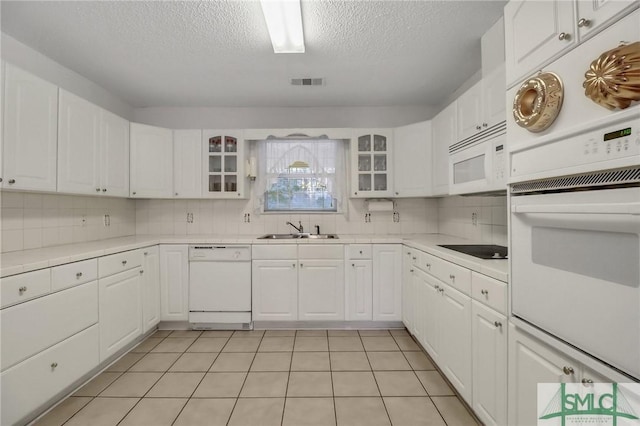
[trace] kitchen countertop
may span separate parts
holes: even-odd
[[[369,235],[339,235],[339,239],[322,239],[263,240],[248,236],[204,235],[196,236],[144,235],[132,236],[27,250],[3,253],[0,258],[0,278],[11,275],[107,255],[159,244],[278,244],[367,244],[378,243],[403,244],[429,253],[472,270],[506,282],[508,278],[508,260],[500,260],[480,259],[440,247],[439,244],[473,244],[477,242],[441,234],[417,234],[412,236],[400,235],[373,236]]]

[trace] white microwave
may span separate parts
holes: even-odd
[[[506,134],[502,133],[495,136],[488,137],[467,145],[462,141],[450,147],[449,164],[449,188],[450,194],[469,194],[506,191],[507,173]]]

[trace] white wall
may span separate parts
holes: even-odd
[[[450,196],[439,199],[437,204],[439,221],[438,225],[439,233],[456,236],[487,244],[507,245],[507,201],[506,196],[490,197],[472,197]],[[477,224],[473,225],[472,216],[474,212],[477,217]]]
[[[419,106],[389,107],[306,107],[296,108],[274,107],[250,107],[236,108],[214,107],[152,107],[135,109],[133,121],[141,123],[178,129],[199,128],[217,128],[221,129],[238,128],[302,128],[379,127],[394,127],[431,119],[440,110],[431,106]]]
[[[0,221],[2,252],[40,248],[64,244],[105,239],[135,234],[135,200],[81,196],[74,196],[1,191],[1,217]],[[104,226],[104,214],[110,215],[110,226]]]
[[[0,52],[3,60],[13,64],[37,76],[69,91],[93,103],[129,120],[133,118],[133,108],[100,86],[72,70],[63,66],[37,51],[4,33],[0,33],[1,43]]]
[[[437,199],[406,199],[397,201],[397,208],[400,218],[399,222],[393,222],[392,212],[377,212],[371,214],[371,222],[365,223],[364,216],[367,212],[364,200],[350,200],[348,214],[268,214],[256,215],[251,200],[137,200],[136,205],[136,234],[195,235],[227,235],[256,236],[268,233],[289,233],[293,231],[285,222],[290,221],[296,224],[301,220],[306,231],[315,232],[314,225],[320,225],[322,233],[382,235],[400,234],[437,233]],[[194,223],[187,223],[187,213],[193,213]],[[244,223],[244,213],[250,213],[251,223]]]

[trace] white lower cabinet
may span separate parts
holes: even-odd
[[[414,270],[412,257],[414,257],[413,250],[403,247],[402,264],[402,322],[412,335],[415,324],[413,305],[415,295],[413,289],[413,275]]]
[[[373,321],[402,321],[402,245],[398,244],[373,244]]]
[[[159,251],[158,246],[143,248],[143,273],[142,282],[142,303],[143,327],[142,332],[145,333],[155,327],[160,321],[160,274]]]
[[[97,324],[80,332],[15,366],[3,372],[0,377],[1,389],[1,425],[11,425],[23,421],[26,416],[33,412],[67,387],[79,379],[99,363],[99,330]]]
[[[345,313],[344,302],[344,261],[332,259],[323,260],[317,259],[300,260],[299,264],[298,279],[298,320],[344,320]]]
[[[489,308],[474,300],[472,304],[472,332],[473,362],[472,366],[473,376],[473,401],[472,408],[481,421],[486,425],[507,425],[507,320],[505,316]]]
[[[100,353],[100,360],[104,361],[132,341],[142,333],[141,274],[142,269],[135,268],[99,280]]]
[[[442,349],[441,366],[443,372],[459,393],[470,404],[472,400],[472,377],[471,368],[472,364],[471,345],[471,298],[445,284],[441,284],[441,300],[439,313],[442,324],[441,330],[442,334]]]
[[[372,321],[372,260],[353,259],[349,261],[346,267],[345,300],[345,320],[350,321],[355,320],[368,321]]]
[[[252,316],[254,321],[294,321],[298,319],[298,280],[297,259],[280,260],[276,259],[269,259],[265,260],[252,260]]]
[[[163,245],[159,248],[160,256],[160,321],[188,321],[189,308],[188,304],[189,278],[188,249],[188,245]]]
[[[414,306],[416,321],[416,332],[419,341],[435,362],[439,363],[441,356],[441,343],[443,335],[440,310],[441,300],[438,281],[424,272],[416,269],[414,277],[414,291],[415,293]]]

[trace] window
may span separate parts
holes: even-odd
[[[263,197],[263,208],[265,212],[338,212],[345,180],[345,143],[339,140],[313,139],[294,140],[290,139],[271,139],[258,142],[260,155],[260,186]]]

